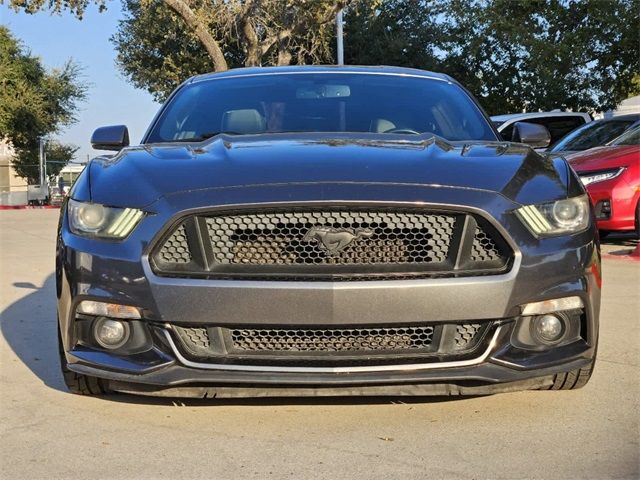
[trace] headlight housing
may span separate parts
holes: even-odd
[[[590,203],[587,195],[580,196],[537,205],[528,205],[517,209],[516,214],[520,219],[535,236],[542,237],[555,236],[570,233],[577,233],[586,229],[589,225],[590,211]]]
[[[617,168],[588,172],[578,174],[581,181],[585,186],[594,183],[612,179],[617,177],[626,169],[623,167],[619,167]]]
[[[68,203],[68,215],[70,228],[73,233],[86,236],[110,239],[124,239],[130,234],[143,217],[145,213],[140,210],[131,208],[122,208],[108,207],[100,204],[94,203],[81,202],[70,199]]]

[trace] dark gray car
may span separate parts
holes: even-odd
[[[160,395],[219,396],[483,394],[524,389],[568,389],[582,387],[590,377],[596,354],[600,297],[600,256],[591,208],[583,186],[563,158],[547,158],[526,145],[502,141],[474,99],[450,77],[423,71],[384,67],[295,67],[246,69],[196,77],[183,84],[164,105],[139,146],[129,147],[125,126],[99,128],[92,140],[95,146],[119,151],[118,155],[93,159],[76,183],[62,209],[57,246],[57,283],[61,362],[66,383],[74,393],[93,394],[115,391]],[[523,124],[517,127],[520,141],[538,143],[549,135],[540,126]]]

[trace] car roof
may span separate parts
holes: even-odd
[[[506,114],[491,116],[491,120],[504,122],[515,119],[523,119],[541,117],[550,117],[573,116],[590,117],[589,114],[582,112],[553,111],[551,112],[533,112],[510,114]]]
[[[625,121],[636,121],[640,120],[640,113],[636,114],[633,114],[615,115],[614,116],[598,120],[598,122],[618,121],[622,120]]]
[[[454,82],[452,78],[445,74],[411,68],[388,66],[348,66],[326,65],[307,65],[303,66],[258,67],[232,69],[222,72],[215,72],[195,76],[189,79],[186,83],[191,83],[206,80],[250,76],[284,74],[309,73],[334,73],[375,74],[420,77],[430,79],[434,79],[449,82]]]

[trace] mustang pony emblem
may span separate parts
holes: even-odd
[[[362,228],[352,229],[354,228],[339,228],[316,226],[310,229],[304,236],[303,240],[308,242],[315,240],[319,246],[323,248],[330,254],[335,254],[341,251],[356,240],[370,237],[374,234],[373,230]]]

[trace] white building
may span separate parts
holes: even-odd
[[[12,165],[12,161],[14,153],[13,149],[9,143],[5,141],[0,141],[0,205],[22,205],[27,203],[27,181],[17,175]]]

